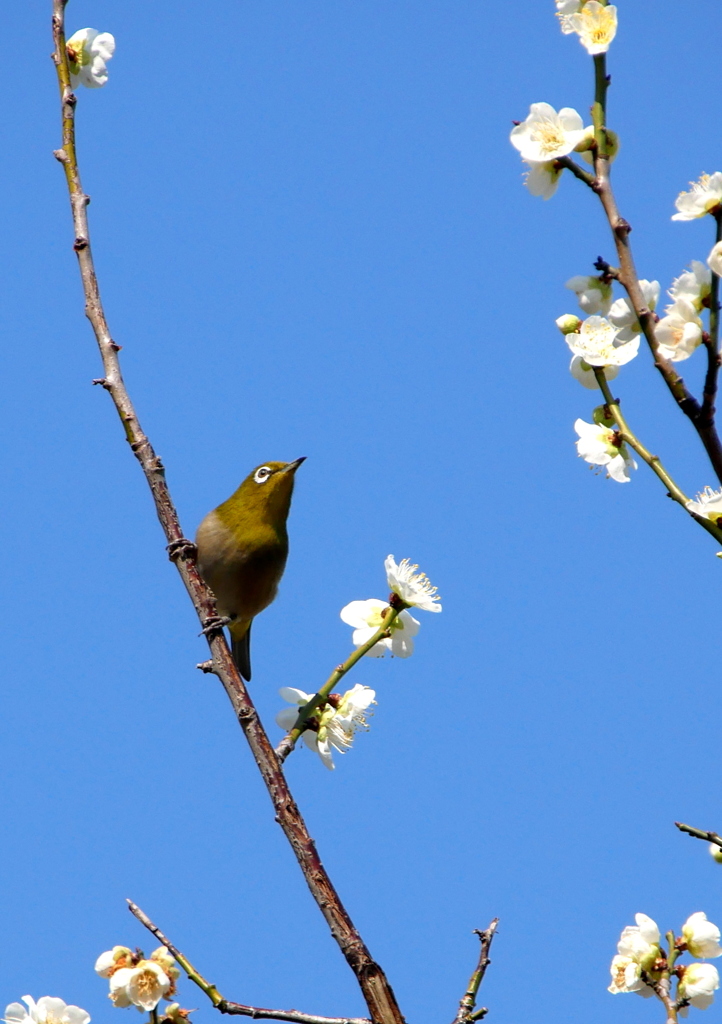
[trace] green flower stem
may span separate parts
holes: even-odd
[[[696,516],[687,509],[686,504],[689,499],[671,477],[662,464],[658,456],[652,454],[639,440],[629,427],[621,411],[618,401],[613,398],[603,368],[594,367],[595,377],[605,399],[605,403],[609,410],[610,416],[618,425],[622,440],[628,444],[653,471],[667,488],[669,495],[683,507],[688,514],[719,542],[722,543],[722,529],[704,517]]]
[[[681,831],[699,839],[709,842],[722,848],[722,837],[715,832],[698,829],[680,822],[675,822],[675,826]]]
[[[326,682],[308,703],[301,708],[295,725],[277,748],[276,753],[281,763],[286,758],[305,729],[305,724],[317,708],[322,705],[338,683],[377,642],[391,636],[392,625],[402,611],[410,606],[397,597],[389,608],[382,624],[369,640],[357,648],[345,661],[337,667]]]

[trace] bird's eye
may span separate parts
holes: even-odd
[[[254,481],[259,484],[265,483],[270,476],[272,472],[270,468],[266,466],[262,466],[255,472],[254,477]]]

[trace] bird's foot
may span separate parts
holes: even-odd
[[[185,559],[188,558],[196,558],[197,554],[197,549],[195,544],[187,538],[181,537],[167,545],[168,556],[171,561],[175,561],[179,558]]]
[[[207,617],[204,621],[203,629],[199,635],[203,635],[211,637],[222,632],[223,628],[231,623],[232,619],[227,616],[213,615]]]

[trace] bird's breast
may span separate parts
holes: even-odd
[[[273,601],[287,559],[288,547],[285,536],[280,536],[271,528],[257,527],[252,532],[229,528],[213,510],[201,523],[197,532],[198,566],[201,574],[216,596],[219,614],[250,620]]]

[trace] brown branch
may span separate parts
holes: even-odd
[[[683,379],[677,372],[672,362],[663,357],[660,352],[655,331],[656,317],[646,304],[635,266],[629,239],[631,225],[620,215],[609,177],[609,158],[601,153],[598,148],[595,154],[595,165],[596,180],[592,187],[599,197],[611,229],[618,256],[620,272],[618,278],[626,290],[647,342],[654,357],[654,363],[678,405],[694,426],[707,453],[718,480],[722,483],[722,445],[715,426],[713,409],[703,407],[687,388]],[[604,55],[595,58],[595,65],[598,69],[595,108],[599,108],[599,117],[606,118],[606,90],[609,81],[606,77]],[[602,124],[600,131],[606,131]]]
[[[259,1019],[271,1019],[289,1021],[293,1024],[372,1024],[367,1018],[335,1018],[308,1014],[295,1010],[280,1010],[255,1007],[226,1000],[220,994],[215,986],[207,981],[193,966],[190,962],[134,902],[127,900],[131,912],[154,936],[169,952],[185,972],[188,978],[193,982],[208,996],[214,1007],[224,1014],[248,1016]]]
[[[722,848],[722,836],[712,831],[706,831],[695,828],[679,822],[674,822],[675,826],[681,831],[701,840],[707,841]]]
[[[499,919],[495,918],[485,931],[475,930],[475,934],[479,936],[481,943],[480,955],[476,968],[471,976],[465,993],[460,1002],[458,1011],[452,1024],[461,1024],[482,1019],[487,1014],[488,1010],[485,1006],[474,1012],[478,991],[490,962],[489,954],[493,938],[497,928]]]
[[[55,50],[53,55],[60,89],[62,121],[62,148],[54,154],[64,167],[69,192],[75,237],[74,242],[85,299],[85,310],[99,346],[105,376],[99,381],[113,400],[131,448],[141,466],[153,496],[156,511],[170,549],[170,553],[207,635],[215,671],[224,686],[271,798],[277,819],[290,843],[311,892],[361,988],[372,1019],[379,1024],[401,1024],[403,1018],[391,988],[380,966],[374,961],[344,907],[320,859],[307,827],[292,797],[280,765],[247,690],[233,662],[221,628],[214,625],[216,611],[213,595],[198,573],[193,556],[193,546],[185,540],[165,478],[164,468],[142,429],[124,383],[118,358],[119,347],[113,340],[104,314],[92,254],[87,216],[88,199],[83,190],[76,157],[74,116],[76,101],[71,89],[64,28],[65,0],[54,0],[52,25]]]
[[[703,392],[703,399],[700,417],[701,423],[713,425],[715,420],[715,403],[718,386],[718,376],[721,362],[719,350],[719,326],[720,314],[719,291],[720,277],[712,271],[709,301],[709,335],[704,337],[708,358],[708,363]],[[715,240],[716,244],[722,240],[722,211],[718,209],[714,214],[716,222]]]

